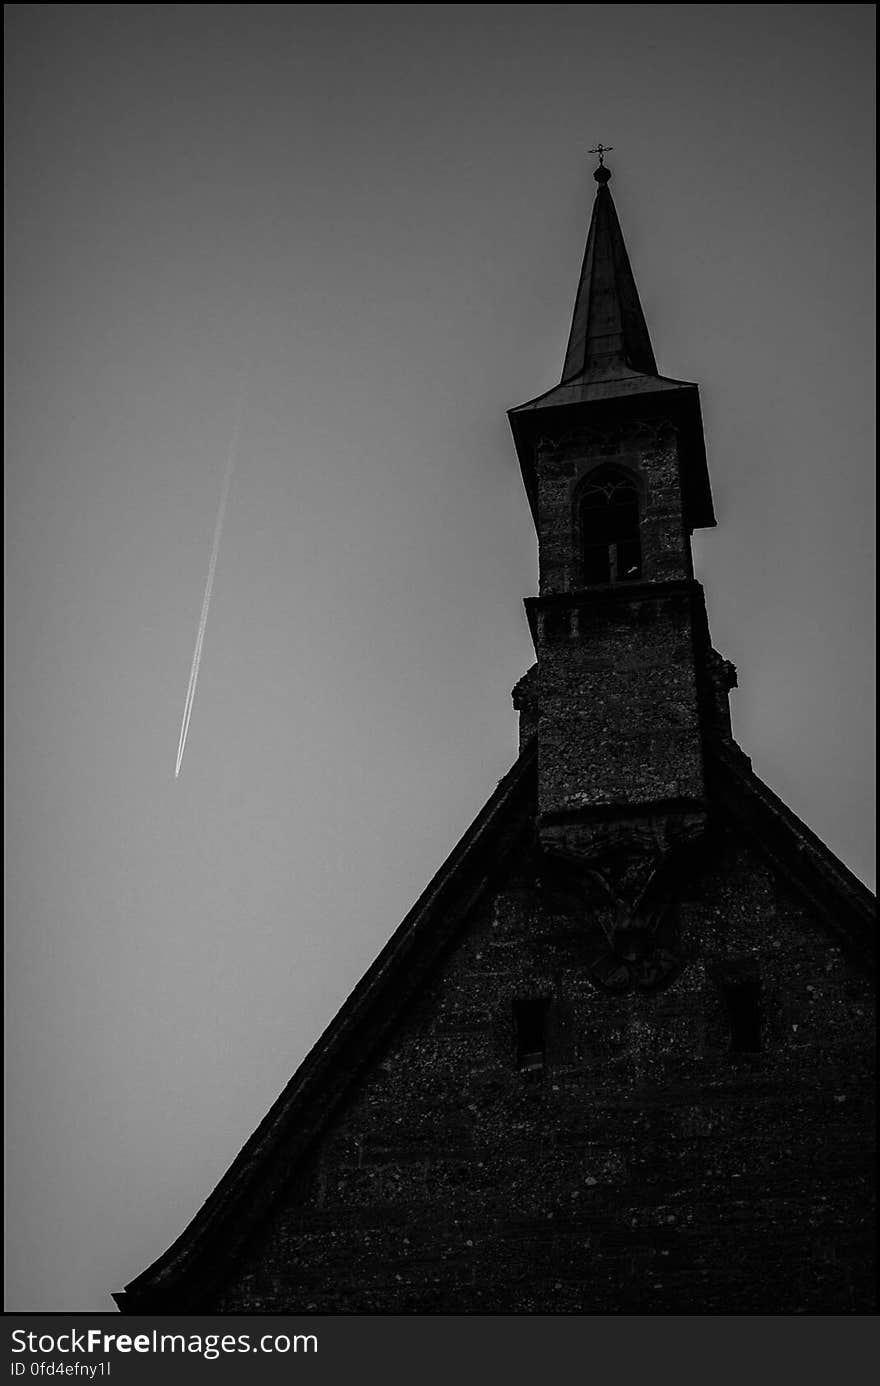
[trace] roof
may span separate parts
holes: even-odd
[[[199,1307],[218,1281],[256,1223],[273,1202],[322,1131],[336,1107],[402,1009],[420,985],[535,819],[537,745],[532,744],[523,751],[328,1027],[195,1217],[167,1252],[113,1298],[124,1313],[189,1312]]]
[[[536,808],[536,741],[529,743],[317,1043],[193,1220],[169,1250],[114,1298],[124,1313],[195,1312],[224,1280],[250,1233],[279,1197],[401,1011],[455,939],[474,907],[516,849],[531,840]],[[752,771],[749,760],[735,744],[716,740],[708,749],[709,793],[714,810],[738,825],[760,851],[790,879],[862,966],[872,964],[875,946],[875,899],[868,890]]]
[[[657,369],[652,346],[613,200],[608,185],[609,171],[600,169],[606,176],[599,182],[590,223],[561,380],[563,385],[575,380],[610,380],[639,374],[656,375]]]
[[[599,408],[605,412],[642,395],[646,414],[667,416],[680,430],[685,517],[690,529],[715,525],[705,452],[697,384],[659,375],[648,330],[609,185],[610,171],[602,165],[593,174],[599,185],[595,197],[560,384],[507,412],[534,516],[537,511],[534,455],[536,443],[549,433],[560,434],[570,430],[588,409],[591,420]]]
[[[707,746],[707,776],[711,804],[732,818],[758,849],[789,878],[845,946],[851,960],[872,971],[876,960],[876,897],[753,771],[748,757],[734,741],[712,740]]]

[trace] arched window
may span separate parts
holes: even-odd
[[[602,467],[590,475],[580,500],[580,521],[583,562],[583,581],[588,585],[639,579],[641,575],[641,549],[639,525],[639,497],[636,482],[625,473],[613,467]]]

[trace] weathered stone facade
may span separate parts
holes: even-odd
[[[530,610],[536,626],[539,675],[539,718],[540,810],[544,814],[578,810],[606,804],[643,805],[679,799],[701,802],[705,799],[698,679],[699,661],[694,626],[699,619],[702,595],[697,583],[630,584],[626,592],[578,593],[535,600]]]
[[[540,597],[526,602],[539,661],[539,813],[546,815],[606,804],[648,804],[678,798],[704,801],[697,671],[705,652],[696,647],[692,605],[703,597],[694,583],[689,536],[684,527],[677,433],[669,422],[629,418],[602,431],[580,428],[554,444],[543,438],[537,450],[539,569]],[[609,462],[634,481],[640,495],[641,580],[598,587],[586,586],[580,568],[582,543],[578,525],[578,496],[587,480]]]
[[[602,167],[561,385],[509,414],[539,543],[539,595],[525,602],[537,660],[513,692],[520,719],[520,757],[189,1227],[163,1257],[116,1298],[124,1312],[867,1314],[873,1306],[873,898],[756,776],[732,738],[728,696],[737,672],[711,645],[702,589],[693,576],[690,533],[714,521],[696,386],[659,376]]]
[[[678,972],[666,988],[607,990],[592,973],[596,941],[575,882],[557,880],[526,840],[506,879],[493,890],[351,1092],[213,1307],[222,1312],[306,1310],[395,1313],[853,1313],[870,1309],[871,1212],[865,1196],[871,1177],[870,985],[791,889],[734,831],[720,829],[704,849],[677,897]],[[723,989],[725,979],[754,975],[760,986],[760,1051],[736,1054]],[[524,998],[548,998],[546,1056],[541,1070],[522,1070],[517,1063],[514,1003]]]
[[[636,401],[623,422],[609,423],[604,429],[580,428],[555,441],[543,437],[537,449],[539,569],[540,592],[542,596],[584,588],[584,582],[579,570],[580,540],[577,525],[577,495],[593,468],[611,462],[635,479],[642,497],[641,519],[643,579],[659,582],[691,579],[693,570],[689,539],[684,523],[677,429],[666,419],[631,417],[641,411]]]

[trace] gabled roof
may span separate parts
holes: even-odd
[[[536,742],[526,747],[432,881],[333,1020],[196,1216],[170,1249],[114,1298],[124,1313],[185,1313],[197,1311],[225,1278],[252,1231],[281,1194],[380,1043],[456,937],[474,907],[516,849],[531,841],[536,808]],[[868,890],[752,771],[747,757],[733,744],[717,740],[707,749],[710,799],[714,810],[737,824],[761,852],[785,874],[843,942],[853,960],[870,967],[875,951],[875,899]]]
[[[197,1309],[225,1273],[254,1226],[272,1205],[387,1031],[433,967],[511,853],[530,832],[535,812],[536,784],[536,745],[526,747],[419,899],[368,970],[195,1217],[169,1250],[114,1298],[123,1313],[188,1313]]]

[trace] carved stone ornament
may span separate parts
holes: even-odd
[[[613,821],[590,825],[570,825],[553,835],[541,832],[546,879],[551,890],[562,891],[583,922],[586,961],[593,981],[606,991],[653,990],[671,982],[684,965],[685,957],[679,934],[675,904],[691,848],[704,833],[704,815],[693,813],[639,821]]]

